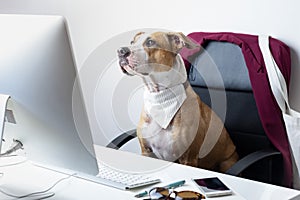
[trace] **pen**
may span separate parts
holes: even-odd
[[[185,184],[185,180],[180,181],[176,182],[175,182],[165,186],[164,187],[169,189],[174,188],[180,187],[181,186]]]
[[[179,187],[185,184],[185,180],[181,180],[183,181],[178,181],[165,186],[164,187],[168,189],[175,188]],[[138,198],[147,196],[149,194],[147,193],[149,192],[146,191],[142,192],[138,194],[137,193],[134,197]]]
[[[135,195],[134,197],[138,198],[147,196],[148,194],[148,192],[146,191],[143,192]]]

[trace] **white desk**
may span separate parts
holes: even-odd
[[[190,167],[149,158],[129,153],[96,146],[96,152],[100,160],[113,167],[129,171],[150,173],[160,177],[163,182],[155,186],[162,186],[172,182],[184,179],[186,181],[186,185],[175,190],[182,190],[186,189],[190,190],[199,191],[189,179],[196,178],[217,176],[221,179],[234,191],[234,195],[225,197],[211,198],[214,200],[239,199],[260,200],[271,200],[300,199],[300,191],[253,181],[214,172]],[[49,188],[54,182],[68,175],[59,173],[36,166],[28,161],[15,165],[2,167],[4,164],[14,163],[23,158],[0,158],[0,172],[5,173],[0,179],[0,189],[7,191],[7,192],[20,195],[42,190]],[[154,186],[135,190],[124,191],[101,185],[74,177],[70,178],[61,182],[51,190],[56,195],[48,199],[63,200],[107,200],[116,199],[120,200],[135,199],[133,196],[137,193],[148,189]],[[5,200],[12,199],[0,193],[0,199]]]

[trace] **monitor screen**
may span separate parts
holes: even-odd
[[[51,168],[54,167],[68,169],[93,175],[98,174],[98,168],[93,145],[92,136],[82,95],[80,84],[77,77],[77,69],[75,65],[68,35],[68,31],[64,18],[60,16],[26,15],[0,15],[0,94],[10,95],[7,108],[12,114],[15,122],[5,122],[3,137],[5,141],[2,144],[1,152],[11,145],[13,138],[22,142],[27,157],[34,162]]]

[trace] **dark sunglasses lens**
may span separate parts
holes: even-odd
[[[175,200],[195,200],[204,199],[205,197],[201,194],[196,192],[190,191],[183,191],[181,192],[177,192],[177,194]]]
[[[159,187],[157,188],[153,188],[149,193],[151,199],[165,199],[169,194],[169,190],[165,188],[161,188]]]

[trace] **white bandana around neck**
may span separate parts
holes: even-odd
[[[164,89],[160,90],[157,92],[151,92],[146,86],[144,92],[144,106],[145,112],[163,128],[166,129],[173,118],[183,103],[186,98],[186,94],[185,89],[183,83],[187,80],[187,76],[185,66],[182,59],[180,55],[177,55],[176,60],[176,64],[172,67],[171,71],[165,72],[160,72],[154,75],[155,81],[157,85],[163,86]]]

